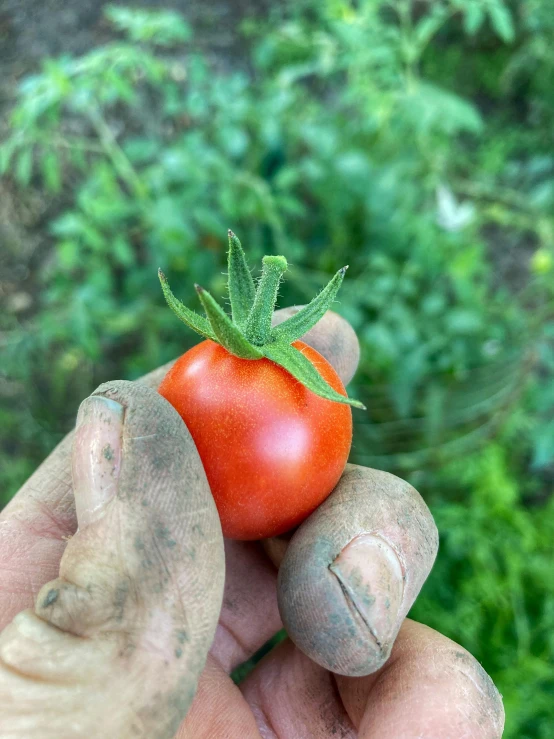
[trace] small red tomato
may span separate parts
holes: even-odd
[[[328,496],[338,482],[347,461],[352,439],[352,419],[350,406],[323,398],[309,390],[282,367],[266,358],[251,360],[237,357],[215,342],[206,339],[179,358],[162,382],[159,391],[181,415],[197,446],[219,513],[224,535],[233,539],[252,540],[278,535],[299,524]],[[318,352],[301,341],[292,344],[304,354],[334,390],[345,396],[346,392],[335,370]]]

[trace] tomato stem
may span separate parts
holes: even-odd
[[[262,273],[251,310],[245,328],[245,335],[255,345],[262,346],[268,341],[271,331],[271,321],[276,301],[279,285],[283,274],[288,266],[285,258],[281,256],[265,256],[262,261]]]
[[[162,271],[157,271],[165,298],[169,306],[179,319],[199,334],[220,344],[230,353],[243,359],[254,360],[265,357],[282,367],[315,394],[334,402],[345,403],[358,408],[365,408],[360,402],[336,392],[322,377],[317,369],[292,343],[309,331],[331,306],[342,283],[347,267],[342,268],[310,303],[284,322],[272,329],[271,322],[281,279],[288,266],[284,256],[267,256],[263,258],[262,274],[256,289],[239,239],[229,229],[228,286],[232,317],[229,317],[209,293],[199,285],[194,285],[206,314],[205,318],[196,314],[175,298]]]

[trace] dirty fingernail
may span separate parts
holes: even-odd
[[[123,425],[124,407],[117,402],[101,396],[91,396],[81,403],[77,418],[72,461],[72,473],[77,516],[80,530],[103,515],[107,503],[115,496],[121,463],[121,437]]]
[[[361,534],[346,545],[329,567],[338,579],[344,592],[371,633],[380,652],[387,651],[399,627],[398,616],[402,601],[404,589],[403,569],[397,555],[390,545],[381,538],[372,534]]]

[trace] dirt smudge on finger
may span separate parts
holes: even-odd
[[[42,604],[42,607],[45,608],[52,606],[58,599],[59,595],[59,590],[55,588],[49,590]]]

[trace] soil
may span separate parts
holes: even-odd
[[[0,4],[0,88],[4,98],[10,96],[14,81],[38,67],[42,59],[63,54],[79,55],[114,37],[103,18],[103,8],[110,3],[100,0],[3,0]],[[183,14],[195,30],[195,43],[221,57],[240,58],[242,48],[239,36],[235,31],[244,17],[263,14],[275,3],[268,0],[165,0],[151,0],[142,3],[131,0],[123,4],[128,7],[175,9]]]
[[[114,33],[104,18],[104,7],[111,4],[104,0],[0,0],[0,141],[7,128],[6,115],[13,104],[17,85],[22,78],[39,70],[44,59],[65,55],[79,56],[96,47],[114,39]],[[38,290],[37,277],[47,261],[51,246],[47,226],[61,205],[32,188],[14,189],[8,179],[0,179],[0,310],[19,319],[30,317],[34,312]],[[126,7],[172,9],[182,13],[194,30],[194,45],[215,62],[227,68],[246,64],[247,50],[238,29],[243,18],[266,14],[274,3],[269,0],[154,0],[142,2],[131,1],[123,3]]]

